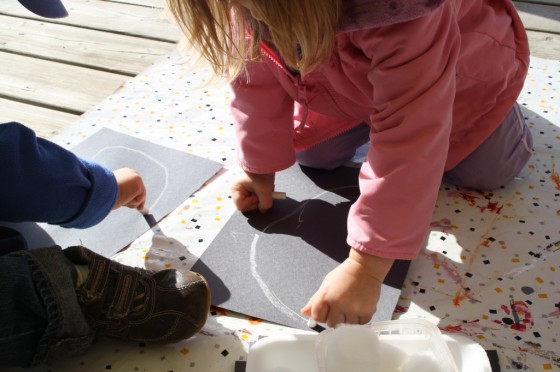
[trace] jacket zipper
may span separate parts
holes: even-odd
[[[304,84],[300,84],[301,80],[299,77],[295,77],[287,68],[284,62],[277,56],[276,52],[265,43],[262,40],[260,44],[263,55],[269,59],[285,74],[290,78],[296,87],[299,93],[298,96],[299,99],[298,102],[303,108],[303,112],[302,117],[297,129],[303,128],[306,122],[308,114],[307,95],[307,88]]]

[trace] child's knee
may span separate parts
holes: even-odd
[[[451,171],[445,173],[443,179],[444,181],[459,187],[481,190],[489,190],[496,189],[509,183],[518,173],[505,170],[498,168],[493,171],[485,172],[478,171],[475,169],[454,169]]]
[[[490,136],[484,143],[454,168],[444,174],[444,180],[458,186],[479,189],[495,189],[508,183],[515,178],[527,163],[532,153],[532,136],[518,105],[516,103],[499,127]]]
[[[479,158],[478,157],[468,158],[457,166],[444,174],[444,181],[451,183],[458,186],[484,190],[491,190],[505,185],[512,181],[522,170],[526,165],[532,154],[531,148],[532,144],[532,138],[530,133],[527,133],[520,141],[514,149],[506,157],[494,156],[490,155]]]

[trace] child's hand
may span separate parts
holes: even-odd
[[[123,168],[113,171],[118,187],[118,192],[117,199],[113,207],[115,209],[125,206],[131,208],[135,208],[141,210],[144,208],[146,199],[146,189],[143,181],[140,175],[136,171],[129,168]]]
[[[333,327],[340,323],[353,324],[364,324],[370,321],[376,310],[376,306],[380,295],[381,285],[394,260],[368,255],[352,249],[348,258],[326,276],[319,289],[312,297],[307,304],[301,311],[302,315],[313,318],[317,322],[326,323],[329,327]]]
[[[232,197],[237,209],[243,212],[255,210],[257,209],[262,212],[265,212],[272,207],[272,194],[274,190],[275,173],[265,174],[257,174],[246,172],[245,175],[241,176],[233,185],[231,189]]]

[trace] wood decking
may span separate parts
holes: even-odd
[[[54,20],[37,17],[19,4],[18,0],[3,0],[0,5],[0,122],[19,121],[35,129],[41,136],[50,137],[63,127],[76,119],[80,115],[109,95],[123,83],[146,68],[156,60],[173,49],[180,38],[179,28],[163,16],[164,3],[157,0],[135,0],[124,2],[93,0],[69,0],[64,2],[71,16],[66,18]]]
[[[20,5],[17,0],[1,0],[0,5],[0,98],[0,122],[19,121],[33,128],[40,136],[49,138],[74,121],[80,115],[109,95],[123,83],[172,50],[181,37],[178,27],[164,15],[164,0],[127,0],[117,1],[95,0],[64,0],[70,16],[59,20],[49,20],[35,16]],[[528,32],[533,55],[556,60],[560,59],[560,0],[542,0],[538,1],[516,1],[516,6],[519,10]]]

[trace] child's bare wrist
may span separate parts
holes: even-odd
[[[349,258],[358,263],[364,270],[367,275],[381,282],[383,282],[387,274],[391,268],[394,262],[394,259],[371,255],[354,249],[350,250]]]

